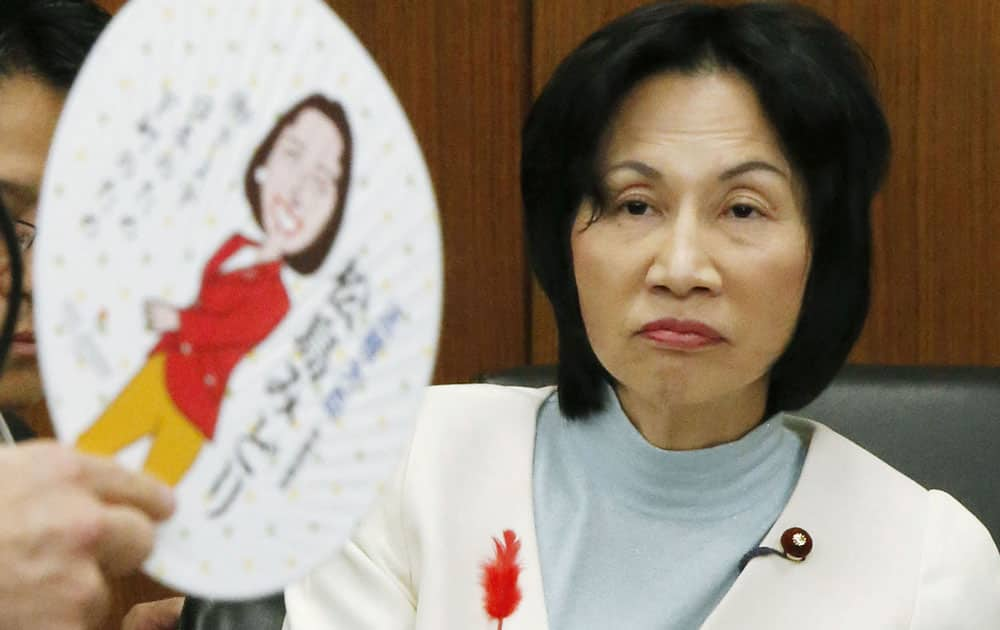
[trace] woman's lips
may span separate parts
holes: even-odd
[[[302,222],[292,203],[288,202],[285,198],[275,194],[274,203],[276,210],[274,216],[275,226],[286,236],[293,236],[298,233],[302,226]]]
[[[37,348],[34,335],[32,331],[22,331],[14,335],[12,339],[11,349],[11,353],[16,356],[36,356],[37,352]]]
[[[694,350],[722,343],[725,339],[718,331],[704,323],[694,320],[681,320],[670,318],[667,318],[648,323],[642,327],[639,334],[658,345],[673,349],[684,350]]]

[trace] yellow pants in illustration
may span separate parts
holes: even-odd
[[[204,434],[176,407],[166,388],[165,357],[164,353],[155,353],[91,427],[80,436],[77,442],[77,449],[94,454],[111,455],[148,434],[153,436],[153,442],[144,466],[144,470],[172,486],[178,483],[193,463],[205,440]]]

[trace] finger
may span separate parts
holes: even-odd
[[[120,466],[112,458],[78,454],[79,466],[79,480],[105,502],[137,507],[153,519],[162,520],[170,516],[174,510],[175,504],[172,489],[148,474],[126,470]]]
[[[97,629],[105,627],[111,603],[111,589],[104,575],[94,568],[96,576],[92,578],[93,582],[90,592],[90,596],[85,600],[87,603],[84,608],[84,627]]]
[[[59,578],[59,582],[50,586],[48,614],[53,627],[97,629],[105,627],[111,600],[111,591],[106,577],[93,562],[88,561],[81,565],[75,565]],[[38,627],[51,627],[48,623]]]
[[[168,599],[139,604],[133,607],[123,620],[122,630],[173,630],[176,626],[181,614],[184,603],[184,597],[177,597]]]
[[[96,570],[99,566],[101,575],[123,575],[138,569],[151,551],[155,537],[155,522],[143,511],[127,505],[105,503],[88,490],[83,490],[78,486],[65,485],[57,491],[40,495],[39,503],[25,510],[26,522],[38,535],[29,538],[26,544],[38,549],[33,553],[42,554],[57,565],[83,560]],[[53,573],[60,574],[58,567]]]
[[[119,576],[131,573],[140,567],[152,549],[155,537],[155,526],[144,512],[130,507],[115,505],[104,506],[101,519],[100,533],[94,549],[95,558],[102,569],[109,575]]]

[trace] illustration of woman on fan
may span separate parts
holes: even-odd
[[[331,248],[341,223],[351,171],[352,139],[343,107],[319,94],[303,99],[280,117],[253,155],[245,174],[245,193],[255,219],[264,234],[258,243],[238,233],[227,239],[205,265],[197,300],[182,309],[155,299],[145,303],[146,326],[162,335],[144,365],[102,414],[78,439],[77,448],[90,453],[111,454],[149,434],[154,439],[143,468],[168,483],[175,486],[194,462],[205,440],[212,439],[230,374],[240,360],[273,332],[289,310],[290,302],[279,275],[284,264],[302,275],[317,271]]]

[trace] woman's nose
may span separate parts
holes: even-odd
[[[11,265],[7,256],[2,256],[0,259],[0,297],[7,299],[10,294],[12,286]]]
[[[12,275],[12,269],[9,257],[4,253],[0,253],[0,297],[5,299],[9,297],[12,287],[13,278]],[[31,290],[31,263],[30,252],[21,255],[22,268],[21,285],[22,294],[30,294]]]
[[[653,289],[667,290],[679,298],[693,293],[704,292],[715,296],[721,289],[721,277],[713,259],[706,227],[701,225],[694,213],[678,213],[675,218],[662,226],[661,233],[650,245],[654,248],[646,277],[647,285]]]

